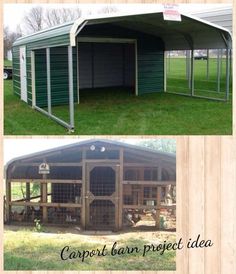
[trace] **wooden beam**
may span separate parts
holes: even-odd
[[[157,168],[158,165],[156,163],[155,165],[150,163],[151,164],[143,163],[124,163],[124,167],[138,167],[136,168],[141,167],[156,168]]]
[[[86,226],[86,202],[85,198],[86,188],[85,190],[86,184],[86,164],[85,160],[86,156],[86,152],[83,148],[82,153],[82,159],[83,163],[82,170],[82,180],[81,197],[82,204],[81,215],[81,225],[84,230]]]
[[[124,172],[123,168],[124,162],[124,150],[122,147],[120,150],[120,161],[119,178],[119,182],[118,186],[119,190],[118,193],[119,197],[118,202],[118,215],[119,219],[118,224],[118,229],[120,229],[122,228],[123,218],[123,180]]]
[[[52,203],[36,202],[22,202],[24,201],[20,202],[13,201],[8,203],[11,205],[24,206],[33,206],[50,207],[55,207],[59,208],[62,207],[75,208],[79,208],[83,205],[80,204],[74,203]]]
[[[14,202],[19,202],[30,201],[37,198],[41,198],[41,195],[37,195],[37,196],[30,197],[29,201],[27,198],[25,198],[17,200],[14,200]],[[53,194],[51,193],[47,193],[47,196],[51,196]]]
[[[29,201],[30,199],[30,183],[28,182],[26,182],[26,200]]]
[[[166,205],[160,204],[162,205],[157,206],[159,207],[155,206],[141,205],[123,205],[123,208],[126,209],[148,209],[146,210],[157,209],[159,210],[164,209],[176,209],[176,205],[175,204],[171,205]]]
[[[156,228],[159,229],[160,229],[160,215],[161,199],[161,188],[159,185],[157,188],[157,199],[156,214]]]
[[[53,167],[60,166],[58,167],[65,166],[67,167],[70,166],[68,167],[73,166],[71,167],[75,166],[75,167],[79,166],[79,167],[81,166],[82,168],[82,164],[81,162],[77,163],[79,162],[66,163],[60,162],[55,163],[51,163],[47,162],[47,165],[48,163],[50,167]],[[33,163],[27,162],[21,162],[14,165],[17,166],[39,166],[42,162]]]
[[[152,185],[156,186],[158,185],[162,186],[171,185],[176,185],[176,182],[174,181],[126,181],[128,180],[122,182],[124,183],[123,184],[139,185],[147,185],[154,186]]]
[[[66,180],[62,179],[12,179],[11,181],[12,183],[19,182],[24,182],[26,181],[30,183],[59,183],[77,184],[82,184],[82,180],[72,180],[64,179]]]
[[[10,206],[11,200],[11,181],[6,180],[6,222],[9,222],[10,220],[11,204]]]
[[[46,202],[47,204],[47,184],[46,180],[47,178],[47,174],[43,174],[43,183],[41,185],[41,191],[40,195],[41,193],[41,198],[40,202],[45,204]],[[43,216],[43,222],[47,222],[48,218],[47,213],[47,208],[46,206],[42,206]],[[43,162],[46,162],[46,159],[44,159],[45,161]]]
[[[115,230],[119,230],[119,221],[120,223],[119,216],[119,187],[120,183],[119,180],[120,176],[119,171],[119,166],[116,166],[115,175],[116,173],[115,177],[115,181],[116,179],[115,184],[116,188],[115,195],[111,195],[113,196],[113,200],[112,202],[114,203],[115,207]]]
[[[96,164],[96,166],[100,164],[107,164],[111,165],[113,163],[119,163],[119,159],[115,160],[116,159],[87,159],[84,161],[88,163],[92,163]]]
[[[47,183],[43,183],[42,186],[42,203],[46,204],[47,202]],[[43,221],[46,222],[47,222],[47,209],[44,205],[43,207]]]
[[[30,201],[30,183],[28,182],[26,182],[26,201]],[[28,213],[28,207],[26,207],[25,210],[27,217],[28,215],[29,211]]]

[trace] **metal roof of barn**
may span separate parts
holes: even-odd
[[[160,11],[153,13],[137,14],[117,16],[111,15],[105,17],[103,16],[99,16],[86,18],[82,17],[73,22],[68,23],[38,32],[18,39],[14,44],[16,46],[34,42],[67,34],[69,35],[68,45],[75,46],[76,44],[76,38],[80,31],[90,25],[97,25],[106,23],[125,28],[138,31],[162,38],[165,44],[165,50],[170,50],[199,49],[214,49],[230,47],[231,48],[232,39],[231,38],[231,34],[227,29],[196,17],[181,13],[182,21],[167,21],[163,19],[163,13],[161,9]]]
[[[83,141],[80,142],[54,148],[26,155],[14,158],[5,164],[5,169],[4,176],[7,177],[6,173],[9,167],[13,165],[17,165],[21,163],[27,163],[28,167],[32,163],[40,161],[42,162],[42,159],[46,159],[56,153],[60,152],[60,157],[65,160],[67,153],[71,154],[71,149],[76,152],[76,151],[85,147],[93,145],[98,146],[100,145],[105,146],[111,146],[119,148],[121,147],[130,152],[137,153],[142,159],[146,158],[143,156],[150,157],[154,165],[156,161],[163,161],[169,165],[174,167],[176,163],[176,155],[172,153],[168,153],[134,145],[112,140],[94,139]],[[56,158],[58,160],[58,154]]]
[[[159,151],[145,147],[138,146],[113,140],[97,139],[89,139],[91,140],[80,141],[82,142],[74,143],[54,148],[26,155],[14,158],[7,163],[6,166],[7,167],[14,162],[24,160],[31,159],[35,157],[44,157],[45,155],[49,155],[57,151],[62,151],[73,148],[82,148],[82,147],[96,144],[107,145],[112,145],[118,147],[123,147],[123,148],[135,150],[148,153],[149,154],[156,157],[164,157],[169,160],[167,161],[174,162],[175,164],[175,159],[176,157],[174,153],[170,153]]]

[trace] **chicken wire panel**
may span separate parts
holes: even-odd
[[[89,206],[89,223],[88,228],[93,229],[103,229],[105,230],[110,229],[114,229],[115,227],[115,206],[111,201],[107,200],[94,200]]]
[[[116,172],[110,167],[94,167],[90,172],[90,192],[95,196],[109,196],[113,194],[116,190]]]
[[[123,199],[124,205],[132,205],[156,206],[157,204],[157,186],[153,187],[153,186],[131,185],[124,185],[123,190]]]
[[[139,180],[152,181],[156,181],[158,177],[158,173],[157,168],[150,168],[138,167],[136,168],[125,168],[124,173],[124,180]]]
[[[219,61],[218,56],[217,50],[210,50],[210,53],[208,57],[206,50],[198,51],[196,50],[194,54],[194,96],[203,97],[207,97],[210,99],[225,100],[226,94],[226,60],[225,51],[222,51],[222,58],[220,54]],[[187,52],[187,58],[185,51],[175,51],[173,52],[168,52],[166,59],[166,91],[170,93],[185,95],[191,96],[191,59]],[[232,88],[230,83],[230,92],[231,94]]]
[[[48,184],[48,202],[57,203],[72,203],[81,204],[81,191],[82,185],[80,184],[60,183],[55,183],[51,184]]]

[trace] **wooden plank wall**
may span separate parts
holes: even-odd
[[[210,274],[212,273],[217,274],[236,273],[235,243],[236,239],[235,231],[236,207],[236,139],[232,137],[183,137],[178,139],[177,150],[177,232],[178,238],[183,237],[186,241],[200,234],[203,239],[211,239],[214,243],[213,247],[204,249],[185,249],[177,253],[177,274]]]
[[[177,141],[177,238],[182,237],[185,241],[192,237],[196,237],[198,233],[205,239],[211,239],[214,243],[213,247],[206,249],[192,250],[184,249],[177,253],[177,270],[168,272],[142,271],[138,271],[132,272],[138,274],[152,274],[156,273],[161,274],[236,274],[236,138],[231,136],[220,137],[218,136],[183,136],[176,137]],[[58,273],[71,273],[68,271],[61,272],[51,271],[37,271],[33,272],[25,271],[7,271],[3,273],[13,274],[38,273],[49,274]],[[87,274],[105,273],[114,274],[126,274],[130,271],[86,271]],[[160,3],[160,1],[123,0],[121,3]],[[3,144],[2,115],[0,115],[1,129],[0,148],[2,152]],[[67,0],[59,2],[89,3],[98,1],[78,1]],[[10,0],[5,3],[31,3],[31,1],[16,1]],[[0,261],[1,271],[3,268],[3,252],[0,252]],[[1,225],[0,247],[2,251],[2,244],[3,226]],[[214,3],[217,1],[203,1],[199,0],[192,3]],[[58,0],[50,1],[35,1],[44,3],[53,2],[57,4]],[[102,3],[117,3],[120,1],[109,1],[103,0]],[[218,0],[217,3],[231,3],[231,1]],[[0,198],[2,203],[2,188],[0,188]],[[3,176],[3,170],[1,167],[0,173],[1,179]],[[3,216],[2,206],[0,212],[1,220]],[[2,1],[1,3],[1,25],[2,23]],[[236,1],[234,1],[234,15],[235,15]],[[232,64],[235,69],[235,57]],[[1,114],[3,109],[1,99]],[[234,124],[234,136],[235,134],[235,122]],[[170,1],[176,3],[181,1]],[[190,3],[190,1],[185,1],[185,3]],[[74,273],[84,273],[79,271]],[[234,27],[235,25],[235,16],[234,17]],[[2,44],[0,50],[2,53]],[[2,68],[2,59],[0,62]],[[148,138],[144,136],[139,138]]]

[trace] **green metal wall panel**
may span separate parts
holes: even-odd
[[[37,41],[31,42],[30,42],[26,44],[29,51],[30,50],[40,48],[52,47],[56,47],[64,45],[70,45],[69,34],[64,34],[66,35],[60,35],[56,37],[52,37]]]
[[[52,101],[52,105],[57,105],[66,104],[69,102],[68,95],[68,57],[67,46],[69,43],[69,34],[65,33],[57,36],[49,37],[49,35],[43,36],[41,41],[33,38],[29,38],[16,42],[20,45],[26,45],[27,86],[28,104],[32,105],[31,51],[34,50],[36,54],[35,58],[36,104],[41,107],[47,106],[47,95],[46,60],[46,47],[51,47],[51,61]],[[161,39],[135,31],[129,30],[125,28],[114,26],[106,24],[90,27],[82,31],[81,36],[99,36],[129,38],[137,39],[138,52],[137,56],[138,60],[138,80],[139,94],[163,91],[164,87],[164,45]],[[13,46],[13,77],[14,93],[20,96],[20,73],[19,46]],[[74,101],[77,102],[77,58],[76,49],[74,46],[73,51],[73,73],[74,95]],[[23,43],[24,40],[26,44]]]
[[[60,105],[69,104],[69,96],[68,61],[68,47],[51,47],[50,50],[50,57],[51,79],[51,100],[52,106]],[[47,86],[46,49],[41,49],[39,50],[35,50],[35,72],[36,94],[36,105],[40,107],[47,107]],[[74,101],[77,102],[77,69],[76,48],[73,48],[73,77],[74,97]]]
[[[32,79],[31,62],[31,50],[30,52],[27,46],[26,49],[26,62],[27,78],[27,95],[28,101],[27,101],[29,105],[32,105]]]
[[[19,47],[13,47],[12,51],[12,55],[13,59],[12,59],[13,77],[13,88],[14,94],[16,94],[19,98],[21,93],[20,78],[20,60],[19,55],[20,57],[19,51]]]
[[[138,94],[140,94],[160,92],[164,90],[164,51],[160,47],[160,39],[149,38],[148,40],[138,40],[137,60],[138,62]]]
[[[35,81],[36,105],[40,107],[46,107],[47,105],[47,78],[46,59],[46,49],[42,49],[40,50],[36,50],[35,53]]]
[[[12,49],[13,53],[13,83],[14,93],[20,97],[20,69],[19,50],[20,46],[26,46],[26,58],[27,80],[27,93],[28,101],[27,101],[29,105],[32,105],[32,82],[31,61],[31,51],[35,49],[40,48],[44,49],[49,46],[54,47],[60,45],[69,44],[69,34],[63,34],[65,35],[60,35],[56,37],[52,37],[48,38],[42,37],[44,39],[36,41],[31,39],[33,41],[31,42],[25,40],[26,43],[16,41],[18,42],[14,43],[20,45],[14,45]],[[40,106],[45,106],[43,102],[42,95],[42,90],[40,90],[40,95],[39,95],[41,99],[39,99],[38,104]]]

